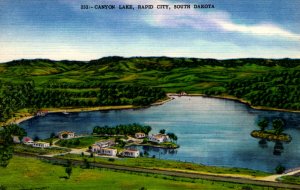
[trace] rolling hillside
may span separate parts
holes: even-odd
[[[173,92],[185,91],[189,93],[199,93],[208,95],[231,96],[243,99],[255,106],[261,106],[293,110],[300,110],[300,59],[240,59],[224,60],[189,58],[149,57],[134,57],[130,58],[116,57],[106,57],[100,59],[87,62],[75,61],[57,61],[37,59],[35,60],[19,60],[6,63],[0,64],[0,73],[1,91],[0,100],[6,99],[4,92],[8,89],[26,83],[30,83],[33,88],[44,95],[49,94],[60,97],[71,97],[59,103],[52,101],[53,103],[46,102],[44,106],[39,104],[37,107],[57,107],[66,105],[71,106],[88,106],[116,104],[131,104],[135,103],[139,104],[141,99],[147,101],[142,104],[148,104],[158,99],[162,98],[162,94],[151,99],[146,100],[146,96],[154,96],[155,93],[161,93],[159,88],[166,92]],[[111,96],[109,100],[103,100],[107,95]],[[138,91],[142,91],[133,95],[129,92]],[[11,89],[9,93],[21,90]],[[148,88],[152,92],[145,92]],[[113,101],[118,97],[118,101]]]

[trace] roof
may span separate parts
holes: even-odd
[[[69,131],[62,131],[58,133],[62,135],[63,134],[70,134],[75,132]]]
[[[100,148],[103,150],[112,150],[117,151],[117,149],[107,148]]]
[[[131,150],[127,149],[122,152],[131,152],[135,153],[136,152],[140,152],[137,150]]]
[[[168,137],[168,135],[162,134],[158,133],[160,134],[153,135],[153,137],[158,138]]]
[[[35,142],[33,143],[40,144],[50,144],[46,142],[42,142],[38,141],[39,142]]]
[[[29,137],[23,137],[22,141],[25,142],[34,141]]]
[[[142,132],[136,132],[138,133],[134,133],[137,134],[146,134]]]

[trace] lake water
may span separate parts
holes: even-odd
[[[176,150],[168,150],[144,147],[138,147],[142,151],[146,150],[151,156],[155,154],[156,158],[178,160],[217,166],[240,167],[273,172],[275,167],[279,164],[283,164],[287,168],[300,167],[300,114],[284,112],[254,110],[243,104],[229,100],[201,97],[185,97],[175,97],[175,99],[163,105],[142,109],[119,110],[73,113],[66,115],[59,113],[48,114],[46,117],[37,117],[26,121],[20,124],[27,131],[29,136],[33,137],[48,138],[52,132],[58,132],[64,130],[74,131],[78,134],[87,134],[91,133],[93,128],[96,126],[138,123],[152,126],[152,133],[156,133],[161,129],[166,129],[167,132],[174,132],[178,137],[178,144],[180,144],[180,148]],[[251,131],[257,128],[256,124],[259,119],[265,117],[271,119],[282,118],[287,121],[287,126],[285,132],[291,135],[293,139],[290,143],[281,143],[269,142],[259,143],[259,139],[256,139],[250,136]],[[274,153],[274,146],[281,150]]]

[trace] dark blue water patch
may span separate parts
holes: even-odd
[[[58,113],[49,114],[44,117],[37,117],[26,121],[20,124],[27,131],[29,136],[33,137],[48,138],[52,132],[56,133],[63,130],[68,130],[76,132],[78,134],[90,134],[95,126],[114,126],[120,124],[138,123],[152,126],[153,130],[150,133],[156,133],[161,129],[166,129],[167,132],[174,132],[178,137],[178,143],[180,147],[174,154],[168,153],[163,154],[158,152],[154,149],[149,151],[149,155],[154,155],[159,158],[185,161],[209,165],[233,167],[240,167],[273,172],[275,167],[279,164],[282,164],[288,168],[300,167],[300,113],[295,113],[272,111],[266,111],[251,109],[246,105],[233,101],[220,99],[201,97],[176,97],[174,100],[160,106],[155,106],[144,109],[118,110],[72,113],[68,114]],[[256,124],[258,120],[265,117],[271,120],[278,118],[286,119],[287,125],[285,132],[291,135],[293,139],[290,143],[285,143],[278,145],[274,142],[269,141],[264,144],[259,140],[250,136],[251,130],[258,129]],[[278,146],[283,146],[282,150],[278,150]],[[274,146],[276,150],[274,154]]]

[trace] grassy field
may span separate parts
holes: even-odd
[[[191,179],[149,174],[144,174],[128,172],[113,171],[105,169],[91,169],[73,168],[71,178],[67,180],[64,166],[54,165],[32,158],[14,157],[11,161],[7,168],[0,168],[0,186],[4,187],[9,190],[12,189],[53,189],[57,190],[62,189],[95,189],[112,190],[116,189],[129,190],[136,189],[134,190],[143,189],[154,190],[159,189],[159,190],[206,189],[263,189],[263,187],[250,185],[221,182],[217,182],[197,179]]]
[[[199,59],[195,61],[187,58],[180,59],[182,64],[177,63],[179,60],[175,58],[165,58],[137,58],[121,59],[117,61],[111,60],[104,60],[109,58],[103,58],[96,61],[92,61],[88,64],[84,62],[56,62],[48,60],[31,60],[23,62],[13,62],[0,65],[0,80],[7,81],[21,82],[25,80],[34,80],[37,86],[42,86],[50,81],[55,81],[63,83],[78,83],[87,81],[100,80],[109,83],[124,83],[131,84],[133,83],[142,85],[163,87],[168,92],[175,92],[178,90],[183,90],[192,93],[202,93],[206,90],[213,88],[223,89],[225,84],[233,80],[241,80],[257,76],[263,76],[273,72],[290,70],[290,68],[282,66],[276,66],[276,60],[258,59],[242,59],[223,61],[216,60],[210,63],[206,60]],[[80,92],[85,91],[93,91],[97,89],[80,89]],[[298,66],[291,69],[295,70],[300,70],[300,65],[298,62]],[[66,90],[75,92],[79,89],[68,89]],[[185,63],[192,63],[194,61],[193,65]]]
[[[120,165],[136,167],[152,168],[161,169],[168,169],[181,170],[193,172],[204,172],[218,174],[234,174],[251,176],[256,177],[258,177],[267,176],[271,174],[269,173],[247,169],[239,168],[232,168],[218,167],[208,166],[197,164],[187,162],[183,162],[168,160],[164,160],[152,158],[139,157],[141,158],[130,159],[132,158],[114,159],[113,164]],[[98,158],[92,158],[84,157],[86,158],[91,162],[95,161],[101,163],[112,164],[112,162],[105,158],[96,157]],[[66,159],[83,160],[83,157],[79,155],[73,154],[67,154],[63,156],[56,156]]]
[[[92,136],[89,136],[85,137],[76,138],[72,139],[60,140],[55,144],[63,147],[74,148],[83,148],[88,147],[92,145],[96,142],[102,140],[107,140],[111,138],[107,137],[100,137]]]
[[[27,153],[37,155],[43,155],[56,154],[65,153],[70,151],[70,149],[66,148],[55,147],[45,148],[37,148],[26,145],[19,144],[14,146],[14,152],[21,153]]]
[[[284,176],[280,178],[280,181],[285,183],[300,184],[300,176]]]

